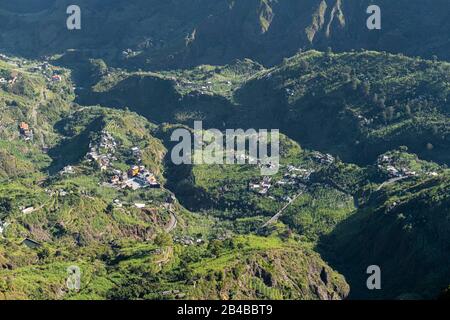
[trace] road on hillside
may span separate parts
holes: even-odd
[[[266,227],[271,224],[276,223],[285,210],[301,195],[304,193],[302,192],[301,192],[298,194],[287,204],[279,211],[269,220],[262,226],[263,228]]]
[[[170,220],[166,227],[164,229],[166,233],[169,233],[175,229],[177,225],[177,220],[176,215],[171,209],[170,212]]]
[[[402,176],[404,177],[400,177],[389,179],[391,180],[386,181],[379,186],[376,191],[379,191],[384,187],[391,184],[395,183],[395,182],[403,180],[408,178],[411,176]]]

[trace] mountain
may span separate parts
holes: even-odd
[[[3,56],[0,71],[9,80],[0,88],[2,129],[1,133],[0,174],[0,299],[127,299],[150,298],[248,298],[343,299],[349,294],[349,288],[343,277],[332,269],[308,246],[275,234],[270,238],[254,235],[244,235],[234,229],[227,229],[226,223],[198,211],[185,209],[165,186],[170,175],[165,160],[167,150],[163,136],[164,129],[133,112],[94,106],[81,106],[73,102],[73,86],[69,71],[47,63]],[[136,164],[142,167],[141,171],[149,172],[162,187],[154,188],[126,188],[121,176]],[[75,265],[82,270],[84,287],[80,292],[72,292],[66,287],[67,268]],[[294,258],[302,264],[286,263]],[[296,276],[288,279],[282,274],[292,274]]]
[[[23,1],[13,5],[6,1],[0,3],[1,29],[5,31],[0,39],[0,48],[14,53],[33,57],[62,53],[68,49],[80,49],[95,57],[100,57],[115,65],[126,65],[133,68],[152,69],[188,67],[201,64],[226,64],[236,59],[250,58],[269,66],[280,63],[282,58],[291,56],[300,50],[333,48],[336,52],[362,48],[373,50],[418,55],[429,58],[435,55],[444,60],[449,59],[449,44],[445,35],[450,28],[447,12],[447,0],[435,0],[432,7],[419,0],[409,1],[405,0],[395,1],[382,0],[376,3],[382,8],[382,30],[369,31],[366,26],[367,8],[374,2],[367,0],[355,2],[348,0],[306,0],[302,1],[288,0],[279,1],[265,0],[221,0],[212,2],[207,0],[179,1],[138,0],[131,3],[119,0],[105,2],[100,0],[88,1],[79,1],[83,19],[81,31],[70,31],[65,28],[66,9],[71,3],[67,1],[49,1],[41,0],[30,6]]]
[[[382,14],[382,30],[371,31],[366,28],[367,8],[374,1],[326,0],[194,0],[78,1],[82,16],[82,30],[68,31],[65,24],[68,0],[0,1],[0,244],[0,299],[297,299],[301,300],[376,299],[431,299],[448,296],[449,280],[449,115],[450,76],[447,1],[378,1]],[[280,169],[274,176],[263,176],[258,165],[175,165],[171,159],[173,130],[183,128],[192,133],[194,121],[202,120],[206,129],[280,129]],[[368,290],[366,270],[371,265],[380,266],[382,290]],[[70,270],[81,270],[81,288],[73,290],[67,283]]]
[[[282,132],[310,149],[336,154],[345,161],[361,164],[373,163],[378,155],[401,146],[406,146],[423,158],[445,164],[449,163],[448,143],[449,75],[450,64],[446,63],[370,51],[343,53],[308,51],[287,59],[281,64],[268,69],[250,60],[238,61],[224,67],[202,66],[182,72],[175,71],[159,72],[126,72],[110,69],[110,73],[90,89],[86,89],[79,94],[81,104],[99,104],[121,108],[127,107],[157,122],[183,123],[192,126],[195,119],[202,118],[205,127],[222,128],[229,126],[237,128],[279,128]]]
[[[352,217],[336,227],[332,234],[323,239],[324,250],[331,254],[324,257],[338,270],[343,272],[350,284],[354,297],[370,299],[384,297],[393,298],[416,299],[431,299],[436,297],[436,293],[446,288],[446,281],[450,276],[448,268],[444,267],[449,264],[448,247],[448,234],[449,230],[448,217],[448,174],[406,181],[400,184],[392,184],[373,193]],[[364,281],[366,278],[365,269],[375,261],[382,271],[384,281],[382,285],[384,293],[367,291]]]

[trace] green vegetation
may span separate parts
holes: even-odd
[[[366,267],[375,260],[382,269],[386,280],[384,287],[391,298],[399,297],[403,294],[411,294],[417,298],[435,298],[449,276],[448,269],[442,266],[448,265],[449,259],[448,254],[442,248],[449,244],[448,204],[449,179],[448,172],[437,177],[417,178],[394,184],[372,194],[368,200],[351,218],[337,226],[330,236],[323,239],[321,245],[324,255],[337,269],[342,271],[352,287],[352,293],[355,297],[372,298],[381,298],[382,294],[365,290],[361,281]]]
[[[376,51],[354,50],[369,44],[365,34],[355,34],[351,40],[346,29],[355,24],[364,25],[347,0],[301,1],[246,0],[205,2],[141,0],[114,13],[116,2],[106,6],[101,0],[92,0],[88,3],[101,15],[93,17],[88,9],[82,21],[90,26],[70,37],[59,31],[63,3],[50,1],[26,8],[22,3],[0,6],[1,47],[12,52],[44,57],[46,61],[0,56],[0,144],[0,299],[263,299],[432,298],[448,296],[450,227],[449,220],[450,163],[449,138],[450,64],[435,58],[428,60],[430,49],[448,60],[448,40],[432,26],[420,45],[408,42],[406,53],[423,52],[420,58],[382,52],[382,48],[395,53],[409,35],[402,26],[391,33],[377,35]],[[170,160],[171,132],[178,127],[190,128],[195,120],[203,120],[203,128],[281,128],[280,171],[272,177],[262,177],[258,165],[174,165]],[[378,264],[383,272],[383,291],[369,292],[365,286],[367,265]],[[66,284],[69,266],[81,268],[81,289],[72,291]],[[437,3],[423,23],[441,20],[444,7]],[[396,8],[405,4],[380,0],[382,5]],[[412,15],[422,12],[420,4],[409,5]],[[43,30],[35,14],[47,18]],[[397,19],[389,15],[382,19],[388,25]],[[333,47],[323,52],[307,49]]]
[[[342,276],[335,272],[306,244],[291,236],[283,225],[261,237],[254,227],[265,221],[246,211],[232,218],[225,215],[241,203],[231,193],[227,210],[219,214],[220,207],[214,205],[201,213],[185,210],[166,188],[133,190],[112,187],[108,182],[112,169],[125,171],[137,163],[149,169],[162,184],[171,179],[177,180],[170,166],[163,164],[167,151],[163,141],[155,136],[166,136],[170,127],[158,127],[132,112],[72,104],[72,94],[58,96],[53,90],[55,85],[40,71],[31,74],[37,81],[27,84],[40,95],[28,97],[25,92],[15,94],[25,111],[21,113],[5,98],[2,116],[11,123],[2,131],[0,202],[0,299],[65,299],[252,298],[341,299],[347,295],[349,289]],[[246,77],[261,69],[255,63],[246,61],[224,68],[208,67],[213,78],[223,82],[238,76]],[[192,172],[212,203],[221,203],[220,195],[214,193],[219,184],[208,175],[218,168],[196,168]],[[219,168],[215,178],[237,182],[250,173],[247,180],[257,178],[254,168],[229,167],[224,171]],[[297,144],[285,137],[282,141],[286,165],[303,152]],[[70,266],[78,266],[82,272],[80,290],[70,290],[66,285]],[[94,151],[108,156],[111,168],[102,169],[101,165],[87,156]],[[271,199],[260,208],[268,215],[281,205]],[[35,135],[27,140],[19,127],[21,121],[26,122]],[[58,90],[69,92],[70,81],[58,83]],[[300,266],[291,263],[286,270],[286,261],[294,258],[302,262]],[[283,279],[281,273],[298,275],[288,281]],[[326,281],[320,278],[321,271],[332,276]],[[186,71],[186,77],[194,79],[200,75]],[[250,196],[254,200],[252,206],[258,206],[258,197]],[[131,148],[139,150],[139,162]],[[29,61],[22,61],[30,69],[33,65]],[[11,68],[6,62],[3,67],[8,72]],[[17,71],[28,77],[20,66]],[[65,69],[54,69],[61,73],[67,74]],[[7,91],[1,91],[2,96],[8,97]],[[241,186],[234,191],[240,193]]]

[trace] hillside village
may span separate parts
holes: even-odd
[[[402,158],[402,154],[394,152],[382,155],[378,158],[377,163],[377,167],[379,171],[387,175],[391,179],[396,179],[413,177],[422,176],[424,175],[434,177],[439,175],[440,169],[436,166],[422,166],[420,161],[417,159],[408,159]],[[412,168],[414,165],[415,169]]]
[[[0,88],[9,93],[15,95],[23,94],[24,89],[22,85],[24,81],[31,79],[35,79],[34,75],[45,80],[47,88],[55,92],[63,90],[64,89],[57,84],[63,81],[64,77],[65,71],[52,65],[47,61],[39,62],[20,58],[10,57],[4,54],[0,54],[0,62],[4,62],[8,66],[0,69]],[[25,141],[33,141],[35,130],[39,130],[39,128],[32,128],[32,125],[36,125],[35,121],[31,123],[29,119],[22,117],[20,122],[17,123],[19,137]],[[6,100],[7,105],[14,107],[20,106],[19,102],[13,98]],[[44,89],[43,94],[42,101],[47,100],[47,94]],[[27,88],[32,84],[27,83],[26,88]],[[34,110],[31,115],[35,114]],[[30,95],[35,93],[27,93]]]
[[[287,165],[280,165],[280,170],[282,173],[282,178],[275,179],[275,178],[268,176],[264,176],[260,179],[249,182],[248,187],[249,190],[254,192],[260,196],[267,196],[272,197],[270,191],[278,188],[282,188],[283,197],[282,195],[279,201],[290,202],[293,196],[292,190],[303,189],[309,184],[311,175],[317,170],[310,166],[305,168],[289,164]],[[335,158],[329,154],[323,154],[319,152],[313,152],[311,155],[311,159],[319,165],[328,166],[335,162]]]
[[[43,76],[49,84],[61,82],[63,79],[63,73],[62,69],[56,67],[50,64],[47,57],[45,61],[39,62],[18,58],[10,57],[4,54],[0,54],[0,61],[3,61],[9,64],[11,67],[25,70],[21,72],[28,72],[32,74],[38,74]],[[20,71],[13,71],[6,77],[0,77],[0,84],[7,85],[13,85],[19,80],[20,76]]]
[[[119,145],[115,138],[107,131],[103,130],[99,139],[97,142],[91,142],[89,146],[90,151],[86,155],[86,161],[89,163],[95,164],[101,171],[106,173],[109,177],[109,181],[103,183],[107,186],[119,189],[123,189],[127,188],[133,190],[137,190],[143,188],[159,188],[162,186],[158,182],[154,174],[143,165],[140,164],[142,155],[141,150],[137,147],[132,147],[128,152],[135,161],[136,164],[130,166],[129,169],[125,171],[115,168],[114,163],[119,160],[115,155]]]
[[[264,261],[274,255],[274,251],[264,252],[266,248],[304,244],[310,247],[320,243],[312,242],[333,232],[333,228],[358,210],[373,209],[357,198],[359,191],[399,198],[396,194],[388,194],[398,189],[402,200],[386,204],[386,211],[397,215],[396,225],[405,222],[402,230],[412,230],[416,225],[406,225],[412,218],[405,216],[409,209],[394,211],[409,200],[402,192],[410,184],[432,185],[443,170],[439,165],[428,163],[406,152],[387,152],[365,166],[342,162],[326,151],[287,152],[288,158],[280,166],[280,170],[274,177],[255,174],[255,168],[241,167],[228,175],[227,169],[206,167],[204,172],[184,171],[164,166],[163,157],[169,144],[156,134],[158,126],[147,122],[144,118],[135,118],[135,114],[100,107],[108,115],[91,126],[87,126],[98,113],[91,113],[90,107],[74,106],[84,114],[66,118],[71,111],[55,116],[60,123],[51,122],[48,128],[55,137],[50,148],[67,142],[70,152],[76,149],[73,157],[59,157],[31,144],[41,135],[41,123],[46,120],[38,113],[38,121],[26,114],[13,118],[11,125],[15,142],[25,158],[36,157],[30,161],[29,170],[17,177],[5,175],[5,187],[0,199],[7,213],[0,220],[0,238],[14,234],[14,240],[30,259],[44,267],[48,263],[65,261],[72,249],[95,252],[95,257],[86,257],[87,264],[105,263],[104,273],[112,266],[127,276],[137,269],[147,271],[155,266],[167,282],[157,284],[157,292],[166,297],[192,297],[185,285],[194,278],[217,279],[217,285],[230,274],[239,277],[234,261],[248,261],[247,252],[261,252]],[[41,85],[67,92],[67,74],[47,62],[37,63],[12,58],[12,63],[23,71],[5,75],[0,82],[6,88],[20,84],[28,73],[43,75]],[[236,84],[225,78],[219,83],[205,76],[185,83],[181,80],[176,84],[203,94]],[[255,278],[264,282],[267,271],[255,262]],[[257,163],[258,169],[275,167],[272,163],[264,164],[243,154],[240,159]],[[113,112],[131,117],[132,121],[111,121]],[[158,231],[168,237],[163,242],[154,241]],[[48,173],[54,159],[58,174]],[[420,194],[410,207],[420,204],[424,195]],[[161,185],[167,177],[168,191]],[[288,96],[294,96],[294,90],[286,89]],[[347,184],[355,187],[349,191],[342,186]],[[76,260],[85,252],[69,257]],[[101,255],[95,246],[104,246]],[[218,186],[220,192],[209,192]],[[287,260],[299,261],[288,255]],[[216,172],[220,180],[214,183]],[[374,223],[370,221],[358,230]],[[4,258],[0,250],[0,265]],[[224,187],[224,181],[233,181]],[[133,132],[135,123],[140,127]],[[263,290],[273,290],[270,285]],[[272,214],[270,220],[262,224]]]

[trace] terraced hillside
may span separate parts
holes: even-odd
[[[262,122],[261,126],[278,126],[285,133],[308,147],[333,153],[350,162],[366,163],[374,161],[379,154],[403,145],[407,146],[422,157],[448,164],[448,126],[449,64],[382,53],[368,52],[335,54],[331,53],[320,53],[312,51],[297,55],[285,61],[282,65],[258,74],[243,85],[235,94],[235,100],[246,107],[249,122],[255,119]]]
[[[0,299],[430,299],[449,296],[449,135],[450,85],[448,0],[434,0],[432,5],[423,1],[377,1],[382,10],[382,30],[369,31],[366,26],[368,0],[219,0],[125,1],[81,0],[82,30],[70,31],[65,28],[67,1],[0,1],[0,251]],[[191,129],[197,120],[203,120],[203,129],[280,129],[280,171],[272,176],[261,175],[261,165],[173,165],[171,133],[177,128]],[[368,265],[380,265],[383,289],[371,291],[366,286]],[[73,288],[66,282],[73,270],[81,270],[80,288]]]
[[[347,230],[340,226],[362,218],[362,212],[378,210],[371,198],[393,184],[407,194],[432,196],[425,186],[428,178],[443,176],[448,160],[447,143],[448,103],[448,63],[367,51],[337,54],[330,52],[309,51],[285,60],[281,65],[268,69],[248,60],[221,67],[203,66],[190,70],[153,73],[124,73],[108,67],[109,74],[84,95],[85,101],[120,107],[131,105],[134,111],[156,119],[160,122],[181,122],[188,126],[196,119],[203,119],[206,127],[279,128],[287,135],[282,140],[282,167],[278,175],[265,182],[256,168],[227,166],[203,166],[167,167],[168,186],[185,206],[193,210],[202,210],[217,218],[225,220],[230,227],[242,234],[250,232],[265,235],[275,232],[299,234],[301,240],[318,243],[319,248],[350,281],[358,281],[353,297],[371,296],[364,289],[362,264],[357,262],[350,272],[346,263],[339,264],[332,257],[345,248],[345,244],[329,251],[322,251],[322,244],[331,234],[346,239],[359,227],[354,226]],[[427,268],[414,270],[401,286],[395,281],[396,273],[412,253],[406,250],[399,253],[399,259],[387,265],[389,277],[387,287],[398,289],[380,293],[380,297],[395,298],[407,293],[422,297],[434,297],[448,276],[442,273],[429,283],[427,292],[422,287],[413,285],[412,280]],[[173,127],[162,125],[157,135],[167,143]],[[355,260],[369,262],[363,248],[355,246]],[[410,191],[405,191],[410,177],[415,177],[419,187]],[[438,163],[428,163],[415,157],[414,152],[422,159],[432,160]],[[279,224],[267,224],[272,216]],[[394,234],[384,235],[389,243]],[[373,259],[385,262],[381,254]],[[396,196],[390,195],[385,197],[395,202]],[[130,104],[127,99],[129,92],[133,92]],[[272,185],[267,193],[263,185]],[[302,148],[290,139],[301,142]],[[152,105],[153,100],[161,103]]]
[[[446,147],[448,143],[448,81],[450,64],[446,63],[368,51],[337,54],[309,51],[285,60],[281,65],[268,69],[248,60],[236,62],[224,67],[201,66],[193,70],[181,72],[175,71],[159,73],[131,73],[117,72],[111,69],[109,74],[89,91],[81,94],[81,102],[91,104],[97,103],[120,108],[128,107],[137,112],[159,122],[183,123],[192,126],[194,120],[203,119],[205,127],[278,128],[285,134],[308,148],[336,154],[346,161],[367,164],[373,162],[379,154],[404,145],[423,158],[443,163],[449,163],[449,155]]]
[[[348,295],[349,289],[343,277],[330,268],[308,245],[284,240],[284,234],[272,234],[270,238],[254,235],[239,235],[239,230],[227,227],[227,222],[203,212],[197,213],[185,209],[165,186],[169,176],[164,161],[167,151],[163,140],[158,139],[162,129],[135,113],[96,106],[82,106],[75,104],[70,72],[47,63],[3,57],[1,73],[7,80],[0,90],[2,105],[0,209],[0,299],[131,299],[154,298],[258,298],[341,299]],[[82,271],[82,290],[69,290],[66,284],[68,268],[75,266]],[[285,265],[293,256],[302,261],[301,265]],[[250,268],[240,263],[243,258],[253,261]],[[280,273],[296,274],[292,279],[281,278]],[[227,269],[223,275],[218,273],[218,265]],[[238,281],[240,271],[245,275],[245,282]],[[139,166],[137,179],[130,177]],[[143,182],[139,175],[146,175],[149,181]],[[269,268],[268,263],[279,265],[275,269]]]

